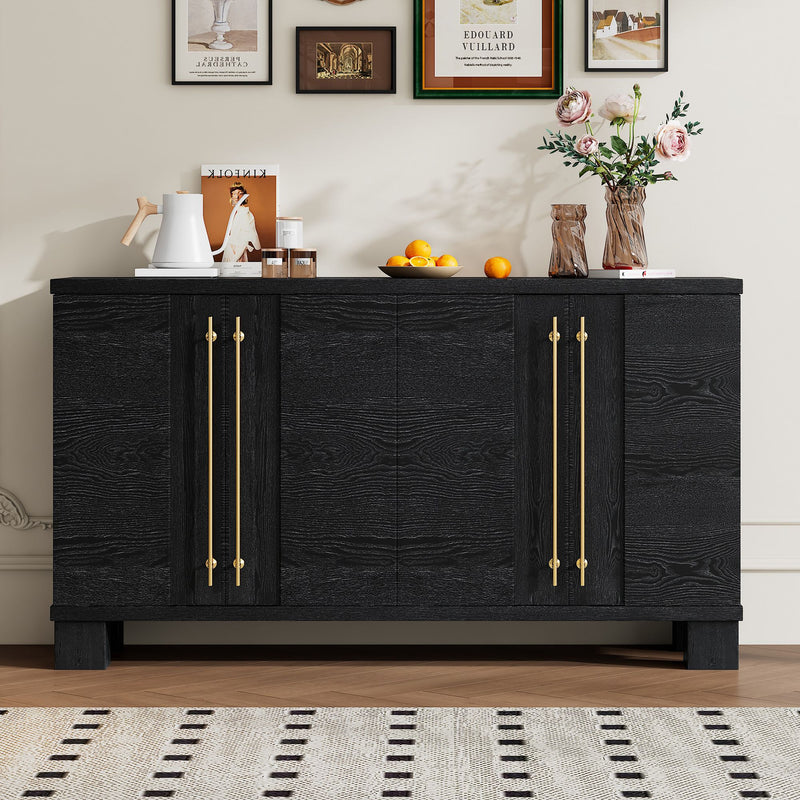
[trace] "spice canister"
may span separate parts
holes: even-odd
[[[267,278],[289,278],[289,251],[284,248],[266,248],[262,250],[262,277]]]
[[[278,217],[276,221],[276,246],[280,248],[290,249],[303,248],[303,217]]]
[[[293,249],[290,253],[290,278],[316,278],[317,274],[317,249]]]

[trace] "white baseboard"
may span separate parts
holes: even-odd
[[[126,638],[131,643],[283,643],[287,644],[342,643],[475,643],[498,644],[522,643],[601,644],[653,644],[667,641],[671,631],[668,625],[644,623],[468,623],[416,623],[310,622],[196,623],[136,622],[126,625]],[[781,615],[778,610],[795,607],[800,590],[800,524],[748,523],[742,527],[742,601],[746,614],[740,630],[741,644],[800,644],[800,617]],[[51,578],[53,560],[51,555],[0,555],[0,572],[5,573],[0,581],[0,644],[52,644],[52,624],[49,620],[49,607],[52,601]]]

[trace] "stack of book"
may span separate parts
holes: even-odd
[[[676,271],[673,269],[589,269],[589,278],[633,279],[676,278]]]

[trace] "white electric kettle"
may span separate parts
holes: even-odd
[[[139,209],[121,241],[122,245],[130,245],[144,219],[151,214],[162,214],[163,218],[150,267],[158,268],[206,268],[215,266],[213,256],[222,252],[228,243],[235,212],[250,195],[244,194],[232,210],[223,242],[219,249],[212,251],[203,218],[203,195],[183,192],[163,194],[163,205],[156,205],[147,201],[145,197],[137,198]]]

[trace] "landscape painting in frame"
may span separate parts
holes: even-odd
[[[668,71],[668,0],[620,0],[618,5],[609,5],[608,0],[586,0],[586,71]]]
[[[271,84],[271,44],[272,0],[173,0],[173,84]]]

